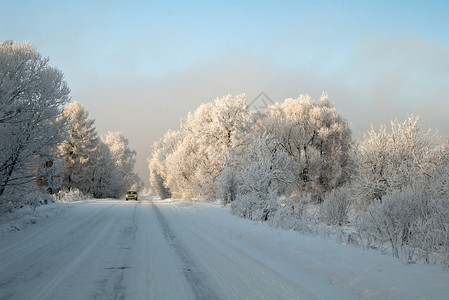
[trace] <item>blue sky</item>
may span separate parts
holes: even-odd
[[[316,98],[325,90],[343,116],[352,123],[355,135],[395,118],[404,119],[409,112],[420,115],[424,126],[438,129],[443,136],[449,136],[449,1],[110,1],[43,1],[0,0],[0,40],[31,41],[42,55],[50,57],[50,64],[62,70],[72,91],[72,99],[82,103],[95,119],[98,131],[103,134],[109,131],[122,131],[138,154],[138,170],[147,181],[146,161],[153,141],[169,129],[177,129],[181,118],[201,104],[229,93],[234,94],[246,93],[250,101],[263,90],[275,102],[304,93]],[[131,123],[126,113],[134,116]]]

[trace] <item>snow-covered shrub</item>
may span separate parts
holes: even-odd
[[[69,191],[67,190],[60,190],[55,196],[56,200],[59,202],[64,202],[62,203],[69,202],[81,201],[84,200],[89,199],[89,196],[84,194],[82,191],[76,188],[74,188]]]
[[[13,206],[15,206],[13,202],[5,197],[6,196],[2,195],[0,197],[0,216],[6,213],[11,212],[12,212],[15,207]]]
[[[357,173],[353,178],[353,191],[359,200],[359,207],[366,207],[375,200],[383,201],[384,195],[419,182],[435,173],[436,164],[433,155],[434,144],[439,138],[429,132],[423,132],[420,126],[418,117],[411,115],[403,123],[396,120],[391,122],[391,129],[388,133],[386,126],[382,125],[378,133],[372,129],[364,135],[362,140],[355,152],[354,159],[357,165]]]
[[[40,190],[38,187],[34,186],[33,189],[25,189],[22,191],[18,191],[9,194],[7,199],[4,194],[3,197],[0,197],[0,216],[5,213],[11,212],[24,206],[30,206],[33,210],[38,206],[47,204],[55,202],[55,196],[48,193],[44,190]]]
[[[388,194],[384,195],[382,201],[378,200],[372,205],[367,210],[358,224],[358,229],[365,234],[368,241],[376,243],[380,247],[386,249],[391,248],[393,256],[398,257],[402,254],[408,261],[413,261],[415,253],[421,253],[417,258],[430,255],[430,252],[437,251],[439,246],[448,246],[447,239],[449,221],[444,218],[448,216],[447,200],[443,202],[433,199],[431,194],[426,188],[413,186],[405,188],[402,190],[395,190]]]
[[[441,146],[435,146],[440,138],[434,134],[420,130],[417,117],[410,116],[407,120],[401,123],[397,121],[392,122],[392,130],[388,133],[384,125],[377,134],[373,129],[366,135],[358,148],[356,159],[358,167],[357,173],[352,182],[352,190],[359,200],[359,215],[357,226],[359,232],[365,239],[367,243],[385,250],[390,248],[393,256],[402,258],[408,262],[421,261],[431,263],[439,262],[448,265],[449,251],[449,171],[449,144]]]
[[[265,134],[254,136],[248,141],[246,147],[237,156],[233,158],[234,169],[240,174],[239,179],[239,192],[244,193],[255,191],[268,194],[269,189],[280,191],[284,191],[288,194],[288,190],[294,182],[294,176],[293,171],[295,165],[291,158],[280,148],[275,137]]]
[[[238,195],[236,200],[231,204],[231,212],[237,216],[255,221],[267,221],[271,217],[272,217],[278,208],[278,196],[276,191],[270,189],[264,193],[254,191],[243,194]]]
[[[336,225],[341,226],[347,223],[348,219],[348,213],[350,209],[352,202],[352,198],[349,191],[345,188],[339,188],[331,191],[325,195],[323,203],[320,206],[320,216],[322,220],[328,225]]]
[[[55,202],[55,198],[54,196],[47,193],[37,192],[33,192],[31,193],[27,193],[24,197],[24,205],[28,205],[34,209],[39,206]]]
[[[225,167],[221,172],[216,181],[217,187],[217,197],[224,205],[232,202],[235,200],[238,193],[238,181],[236,171],[229,167]]]
[[[382,201],[378,200],[371,206],[368,209],[365,215],[363,229],[372,237],[373,241],[378,242],[383,245],[387,244],[391,247],[392,255],[398,258],[402,247],[408,242],[412,233],[410,229],[413,222],[419,219],[421,213],[425,213],[426,207],[425,202],[429,200],[424,193],[409,188],[403,191],[395,190],[383,197]]]
[[[254,220],[263,221],[267,221],[274,213],[278,208],[279,190],[286,190],[285,186],[293,183],[294,179],[291,170],[292,165],[291,160],[288,155],[277,147],[276,139],[265,134],[252,138],[240,155],[234,158],[234,167],[239,175],[237,180],[238,186],[238,194],[235,201],[232,204],[232,211],[237,215]]]
[[[270,217],[268,221],[269,225],[274,227],[286,229],[292,229],[304,232],[304,228],[306,227],[305,223],[303,220],[303,215],[306,208],[307,203],[310,203],[310,195],[303,195],[302,197],[296,196],[284,198],[279,199],[277,208],[274,212]]]
[[[439,262],[445,265],[445,267],[449,267],[449,200],[447,199],[431,199],[427,205],[426,214],[413,221],[410,227],[411,236],[407,243],[406,247],[403,248],[403,253],[407,261],[423,261],[429,263],[434,263]]]

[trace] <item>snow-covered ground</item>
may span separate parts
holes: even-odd
[[[356,298],[377,299],[447,299],[449,292],[449,275],[438,266],[401,264],[399,260],[376,252],[339,244],[333,240],[304,235],[297,232],[280,230],[231,215],[226,208],[211,203],[195,203],[173,200],[144,199],[139,202],[119,200],[90,200],[67,204],[63,203],[39,207],[36,212],[24,211],[2,218],[0,238],[0,299],[248,299],[352,299]]]

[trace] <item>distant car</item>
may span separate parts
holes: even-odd
[[[132,191],[128,191],[126,194],[126,201],[131,200],[136,200],[137,202],[138,198],[138,193],[136,191],[130,190]]]

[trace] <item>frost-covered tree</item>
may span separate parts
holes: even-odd
[[[249,157],[245,155],[247,147],[254,137],[269,136],[276,140],[276,151],[286,154],[290,159],[295,179],[290,185],[305,193],[312,193],[318,201],[324,193],[342,184],[347,180],[351,162],[349,151],[352,145],[352,140],[350,126],[336,111],[324,93],[318,104],[308,96],[301,95],[298,99],[287,99],[284,103],[271,106],[265,113],[249,114],[246,104],[246,97],[242,95],[233,97],[229,95],[216,100],[212,103],[203,104],[193,113],[189,113],[182,125],[182,137],[163,159],[157,159],[158,149],[150,160],[153,184],[160,190],[167,188],[179,197],[197,198],[209,198],[222,197],[224,201],[232,201],[236,196],[236,176],[239,166],[233,162],[238,157]],[[286,187],[277,193],[287,193]],[[240,164],[245,166],[247,161]]]
[[[435,142],[439,139],[429,131],[423,131],[419,123],[419,118],[411,115],[402,123],[397,120],[391,121],[391,130],[388,132],[386,126],[382,125],[378,133],[373,129],[363,135],[363,138],[356,151],[355,158],[358,173],[354,179],[354,189],[360,197],[365,202],[369,204],[374,200],[382,201],[384,195],[394,190],[401,190],[402,188],[414,183],[433,176],[436,171],[436,166],[435,162],[432,158],[435,147]]]
[[[418,117],[411,115],[404,122],[392,121],[390,132],[383,125],[377,133],[373,129],[365,135],[356,152],[357,172],[352,182],[353,192],[360,201],[360,206],[358,228],[368,242],[378,243],[378,247],[390,248],[393,256],[402,257],[410,262],[420,260],[428,262],[439,261],[447,264],[449,260],[449,209],[447,145],[436,146],[440,138],[430,131],[422,131]]]
[[[234,148],[240,145],[244,139],[244,137],[248,130],[248,126],[250,119],[246,103],[246,95],[238,95],[234,97],[228,95],[222,98],[218,98],[212,103],[203,104],[193,113],[189,113],[186,120],[183,122],[182,127],[186,132],[186,134],[193,136],[197,140],[200,145],[208,146],[207,150],[213,156],[218,155],[221,159],[226,148]]]
[[[320,202],[324,194],[347,181],[351,163],[350,150],[352,146],[352,137],[350,125],[343,119],[329,100],[327,95],[323,94],[318,102],[307,95],[301,95],[296,99],[288,99],[281,103],[277,103],[269,107],[258,123],[258,131],[266,132],[277,139],[279,148],[290,156],[296,165],[295,170],[296,186],[299,191],[312,194],[315,200]]]
[[[204,156],[197,142],[190,136],[185,136],[173,152],[166,157],[166,163],[167,171],[166,184],[173,196],[189,199],[194,198],[200,198],[203,194],[202,190],[203,188],[202,183],[197,177],[198,170],[203,170],[207,169],[206,164],[210,161],[200,156]]]
[[[142,185],[141,180],[134,171],[135,157],[135,151],[131,150],[128,145],[128,140],[124,137],[122,133],[113,132],[109,132],[102,141],[99,137],[94,126],[94,120],[89,118],[89,114],[77,101],[68,105],[63,112],[68,121],[68,139],[64,141],[60,147],[60,155],[65,161],[65,166],[63,170],[63,182],[62,187],[67,190],[77,189],[96,198],[112,197],[116,198],[121,196],[125,193],[127,189],[140,189]]]
[[[167,180],[168,176],[167,167],[167,157],[176,150],[183,138],[183,134],[179,131],[173,131],[169,130],[163,137],[154,143],[151,157],[148,159],[150,175],[150,182],[152,186],[156,192],[162,199],[166,199],[171,197],[171,192],[168,186]]]
[[[95,198],[116,198],[123,195],[123,180],[122,175],[107,144],[100,140],[95,150],[91,153],[90,162],[90,170],[91,174],[87,174],[91,181],[89,190],[84,192],[91,194]]]
[[[217,178],[216,184],[217,186],[217,195],[216,193],[217,198],[221,200],[223,204],[227,204],[235,201],[239,192],[239,183],[237,171],[233,167],[233,166],[228,163],[222,170]],[[226,158],[229,160],[229,157]]]
[[[335,225],[342,226],[348,222],[348,216],[353,200],[349,189],[345,187],[340,187],[342,188],[337,188],[327,193],[324,198],[319,210],[320,219],[328,225]]]
[[[217,191],[216,180],[225,165],[227,149],[236,149],[243,145],[250,128],[251,119],[247,109],[245,95],[234,96],[229,95],[218,99],[211,103],[203,104],[193,113],[189,113],[186,120],[182,123],[182,128],[185,135],[182,142],[178,146],[176,150],[167,157],[167,185],[173,193],[176,192],[184,197],[214,199]]]
[[[60,147],[61,156],[65,161],[65,165],[63,171],[63,180],[62,187],[70,191],[73,187],[89,195],[92,191],[94,180],[94,171],[97,163],[96,159],[100,140],[94,126],[94,120],[89,118],[89,114],[79,102],[69,103],[64,110],[64,115],[68,121],[68,139],[63,142]]]
[[[234,171],[238,173],[238,193],[235,200],[232,204],[233,213],[250,219],[266,221],[269,217],[277,208],[277,201],[280,191],[284,190],[286,186],[291,185],[294,181],[292,159],[284,151],[280,149],[277,141],[274,137],[264,134],[260,136],[255,136],[249,141],[241,155],[234,157]]]
[[[89,118],[89,114],[77,101],[68,105],[63,112],[68,121],[68,139],[63,142],[60,147],[60,155],[65,161],[65,165],[63,171],[63,180],[62,187],[67,190],[77,189],[83,193],[98,198],[112,197],[115,198],[123,196],[127,189],[134,189],[139,190],[143,184],[134,170],[135,158],[134,160],[135,152],[128,147],[128,140],[124,137],[122,133],[109,132],[102,141],[99,137],[94,126],[94,120]]]
[[[134,170],[136,152],[128,147],[129,141],[124,137],[123,133],[119,132],[109,132],[105,137],[103,142],[107,145],[111,154],[116,169],[119,174],[121,184],[117,188],[118,192],[117,196],[123,195],[127,190],[132,189],[138,190],[142,187],[142,183],[138,175]]]
[[[13,193],[15,189],[22,190],[26,186],[35,186],[36,171],[43,163],[55,161],[56,146],[64,139],[64,119],[58,118],[64,104],[69,101],[69,88],[64,80],[62,72],[50,66],[48,58],[43,58],[30,43],[15,43],[7,40],[6,42],[0,42],[0,196],[6,193]],[[56,168],[47,168],[47,173],[50,177],[57,175],[48,173]]]

